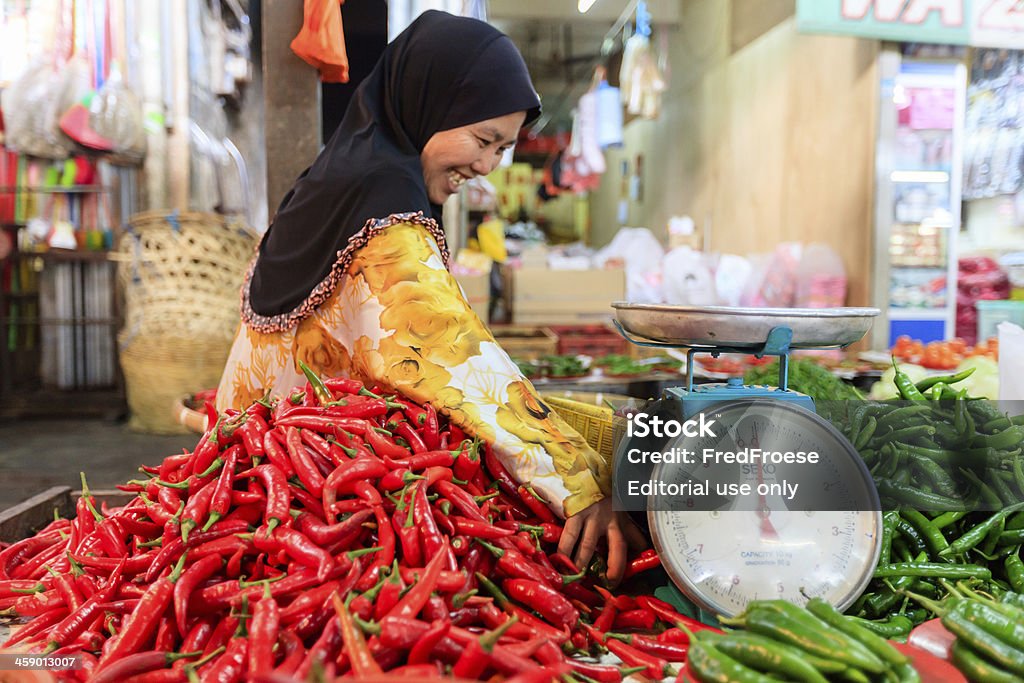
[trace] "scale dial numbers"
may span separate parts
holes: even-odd
[[[698,454],[694,463],[663,463],[653,468],[652,479],[679,484],[688,481],[707,481],[709,490],[706,500],[648,498],[648,520],[654,544],[670,577],[685,594],[705,609],[730,616],[740,613],[750,600],[780,598],[801,604],[811,597],[822,597],[841,609],[850,605],[869,582],[880,549],[882,517],[871,476],[848,441],[824,419],[799,407],[777,401],[751,400],[724,403],[706,412],[718,422],[715,437],[680,437],[667,446]],[[821,461],[811,464],[755,463],[703,464],[700,456],[708,450],[738,452],[745,448],[769,451],[818,452]],[[720,485],[747,486],[754,492],[766,484],[774,493],[741,497],[718,495]],[[797,484],[800,492],[790,499],[778,493],[786,485]]]
[[[773,512],[771,519],[778,534],[778,541],[762,540],[760,534],[751,535],[751,530],[758,530],[756,512],[728,510],[720,512],[651,512],[650,517],[655,544],[664,565],[679,587],[705,609],[729,616],[741,613],[750,600],[780,598],[799,603],[816,596],[835,602],[837,596],[853,596],[848,600],[839,600],[840,608],[848,606],[860,591],[861,567],[875,562],[878,532],[874,511],[805,512],[801,511]]]

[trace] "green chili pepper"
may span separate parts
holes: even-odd
[[[858,451],[866,447],[876,430],[878,422],[874,416],[869,416],[864,427],[857,436],[854,445]]]
[[[980,435],[974,439],[974,442],[982,446],[994,448],[998,450],[1009,450],[1017,448],[1024,442],[1024,427],[1018,425],[1014,425],[1002,431],[991,435]]]
[[[1010,605],[1024,609],[1024,593],[1020,592],[1008,592],[1000,597],[1000,602],[1004,604]]]
[[[911,545],[913,550],[919,553],[928,551],[928,546],[924,539],[917,529],[905,519],[898,516],[894,523],[895,530]]]
[[[879,564],[889,564],[891,555],[891,549],[895,526],[895,520],[898,515],[896,511],[887,511],[883,517],[883,523],[882,542],[879,559]]]
[[[826,624],[798,606],[782,600],[753,601],[749,604],[744,619],[749,630],[793,645],[820,657],[833,658],[851,667],[874,673],[883,673],[886,668],[885,664],[866,647]],[[732,620],[722,620],[728,626]]]
[[[904,421],[909,418],[915,418],[931,411],[929,406],[918,403],[912,403],[894,409],[880,416],[877,421],[880,426],[890,426]]]
[[[908,453],[909,458],[915,467],[932,485],[936,492],[942,495],[952,497],[957,494],[957,488],[956,484],[950,475],[940,464],[928,457],[912,453]]]
[[[903,615],[894,615],[884,620],[875,620],[863,619],[858,617],[846,616],[846,618],[861,626],[863,628],[871,631],[877,635],[887,639],[905,638],[914,627],[913,621],[909,618]]]
[[[892,360],[893,367],[895,371],[894,382],[903,399],[910,400],[925,400],[925,397],[908,375],[901,371],[895,361],[895,356]]]
[[[1019,680],[1016,676],[1000,669],[987,661],[972,648],[961,640],[956,640],[952,647],[952,660],[955,666],[971,680],[977,683],[1014,683]]]
[[[900,484],[884,479],[880,479],[875,482],[880,495],[900,503],[904,503],[920,510],[936,511],[957,510],[967,509],[964,501],[923,491],[913,487]]]
[[[751,633],[735,633],[727,636],[709,631],[701,631],[698,635],[699,640],[712,643],[717,650],[740,663],[755,670],[776,674],[781,674],[783,678],[808,683],[827,683],[827,679],[807,660],[805,653],[766,637]]]
[[[932,520],[932,524],[938,529],[943,529],[957,522],[967,515],[967,511],[948,511],[939,515]]]
[[[1024,592],[1024,561],[1021,560],[1019,553],[1019,545],[1013,553],[1007,556],[1004,563],[1008,581],[1015,592]]]
[[[298,364],[303,373],[310,384],[316,397],[321,405],[326,405],[333,401],[333,395],[318,375],[302,361],[299,359]]]
[[[915,385],[918,390],[922,392],[926,391],[931,388],[940,383],[950,385],[960,382],[973,374],[976,369],[974,366],[955,374],[940,376],[928,377],[918,381]]]
[[[924,516],[921,512],[908,508],[904,508],[900,513],[903,518],[918,531],[926,544],[929,550],[936,553],[946,548],[949,544],[939,528]]]
[[[874,578],[907,577],[905,576],[956,579],[977,578],[987,580],[991,578],[991,571],[986,567],[970,564],[955,564],[935,562],[907,562],[875,567]]]
[[[831,627],[845,634],[859,643],[878,658],[890,665],[899,665],[907,663],[909,659],[890,645],[881,637],[860,625],[848,619],[840,613],[829,603],[820,598],[813,598],[808,601],[806,609]]]
[[[968,532],[953,542],[950,546],[939,553],[939,557],[951,557],[966,552],[983,541],[990,529],[1012,513],[1024,508],[1024,503],[1020,503],[1001,510],[984,522],[976,526]]]
[[[1002,505],[1002,501],[992,488],[978,477],[972,470],[965,468],[959,468],[961,475],[968,479],[975,487],[987,506],[987,509],[991,509],[998,510]]]
[[[722,653],[710,643],[701,641],[696,641],[691,644],[688,654],[688,666],[692,668],[701,681],[705,683],[771,683],[771,679],[747,667]]]

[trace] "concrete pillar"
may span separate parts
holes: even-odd
[[[321,113],[319,76],[317,71],[296,56],[288,46],[298,33],[303,23],[303,3],[296,0],[261,0],[261,37],[263,80],[263,104],[266,147],[266,184],[269,215],[272,219],[281,200],[300,173],[312,163],[320,148]]]

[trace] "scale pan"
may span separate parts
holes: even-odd
[[[771,330],[776,327],[789,327],[792,331],[791,349],[806,349],[843,347],[858,341],[865,335],[880,312],[878,308],[748,308],[713,306],[692,306],[614,302],[618,323],[631,335],[654,341],[686,347],[725,347],[758,349],[764,345]]]

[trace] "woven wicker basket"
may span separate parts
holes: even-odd
[[[119,282],[124,299],[124,326],[119,335],[120,355],[131,416],[130,428],[157,433],[172,433],[186,431],[174,414],[174,406],[180,396],[217,385],[239,323],[239,289],[256,244],[256,235],[237,224],[230,224],[219,214],[150,212],[133,216],[112,258],[118,262]]]
[[[643,402],[625,395],[581,392],[565,392],[564,394],[546,393],[541,396],[561,418],[582,435],[589,445],[611,463],[618,444],[625,432],[627,419],[614,415],[613,407],[635,407]]]

